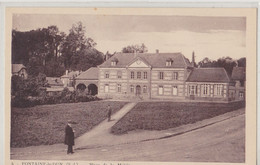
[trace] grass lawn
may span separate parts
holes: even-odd
[[[201,120],[214,117],[215,116],[244,107],[244,103],[189,103],[167,102],[141,102],[136,105],[133,109],[113,126],[111,130],[112,134],[123,134],[129,131],[140,129],[149,130],[162,130],[177,127],[186,124],[194,123]]]
[[[91,102],[77,103],[62,104],[52,105],[45,105],[37,106],[29,108],[11,108],[11,147],[23,147],[37,145],[46,145],[64,142],[64,137],[65,127],[68,120],[71,120],[77,122],[77,124],[73,125],[75,132],[75,136],[78,137],[88,131],[93,127],[98,124],[102,121],[107,118],[107,105],[110,104],[112,109],[112,113],[114,113],[123,107],[127,102],[118,102],[96,101]]]

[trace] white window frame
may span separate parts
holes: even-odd
[[[159,72],[159,79],[162,80],[164,79],[164,72]]]
[[[223,96],[223,88],[224,90],[223,84],[214,84],[214,96]]]
[[[204,96],[210,96],[211,86],[210,84],[201,84],[201,95]]]
[[[172,95],[177,96],[178,94],[178,86],[176,85],[175,84],[172,88]]]
[[[144,79],[147,79],[147,72],[144,72],[143,75]]]
[[[166,66],[172,66],[172,61],[166,61]]]
[[[178,72],[173,72],[173,80],[178,80]]]
[[[158,95],[163,95],[164,87],[163,86],[159,86],[158,89]]]
[[[137,73],[137,79],[141,79],[141,72],[139,70]]]
[[[109,84],[105,84],[104,91],[105,93],[109,93]]]
[[[244,92],[239,92],[239,98],[244,98]]]
[[[105,72],[105,78],[109,78],[109,72],[107,72],[109,71]]]
[[[143,87],[143,93],[147,93],[147,86],[145,84]]]
[[[197,85],[189,85],[189,95],[197,95],[197,91],[198,93],[197,89]]]
[[[130,93],[134,93],[134,86],[132,85],[130,85]]]
[[[111,64],[111,66],[116,66],[116,61],[112,61]]]
[[[132,71],[130,73],[130,78],[133,79],[134,79],[135,75],[135,73],[136,72]]]

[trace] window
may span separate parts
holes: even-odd
[[[242,99],[244,98],[244,93],[243,92],[239,92],[239,98]]]
[[[189,95],[196,95],[197,93],[197,85],[189,85]]]
[[[207,96],[211,95],[210,94],[210,84],[202,84],[201,87],[201,91],[202,95]]]
[[[134,93],[134,86],[132,84],[130,87],[130,92],[133,93]]]
[[[141,72],[137,72],[137,79],[141,79]]]
[[[143,86],[143,93],[147,93],[147,86]]]
[[[111,61],[111,66],[116,66],[116,61]]]
[[[159,72],[159,79],[164,79],[164,73],[163,72]]]
[[[109,91],[109,85],[107,83],[105,86],[105,93],[108,93]]]
[[[106,72],[105,74],[105,78],[109,78],[109,72]]]
[[[221,84],[215,84],[214,87],[214,95],[217,96],[222,96],[223,94],[223,85]]]
[[[173,75],[173,80],[178,80],[178,72],[174,72]]]
[[[134,79],[134,72],[132,70],[131,75],[131,79]]]
[[[121,79],[122,77],[122,72],[120,71],[118,71],[117,74],[118,79]]]
[[[117,89],[118,92],[121,92],[121,84],[118,84]]]
[[[178,93],[178,87],[177,86],[173,86],[173,92],[172,90],[173,93],[172,94],[176,96]]]
[[[172,65],[172,61],[166,61],[166,66],[171,66]]]
[[[143,74],[145,80],[146,78],[147,80],[147,72],[144,72],[144,76]]]
[[[159,90],[158,93],[159,95],[163,95],[163,86],[159,86]]]
[[[166,60],[166,66],[171,66],[173,62],[174,61],[170,58],[169,58],[167,59]]]

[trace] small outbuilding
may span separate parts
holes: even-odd
[[[231,81],[225,69],[223,68],[194,68],[194,69],[191,73],[187,79],[186,83],[185,94],[187,98],[198,100],[223,101],[228,101],[229,99],[229,86],[231,82]]]
[[[26,67],[22,64],[12,64],[12,75],[17,75],[25,79],[27,79],[28,75]]]
[[[86,91],[87,89],[88,94],[95,95],[98,93],[98,75],[99,69],[96,67],[92,67],[90,68],[84,72],[83,72],[78,76],[75,78],[76,82],[76,86],[75,84],[76,89],[82,91]]]

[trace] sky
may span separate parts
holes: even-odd
[[[20,31],[27,31],[34,30],[38,28],[47,28],[48,26],[55,25],[62,31],[68,34],[73,24],[81,21],[86,28],[86,36],[92,38],[97,44],[96,49],[104,53],[108,51],[111,53],[121,51],[123,47],[130,45],[144,43],[148,49],[148,53],[154,53],[157,48],[162,53],[180,52],[191,60],[192,52],[195,51],[195,59],[197,63],[206,57],[215,60],[219,58],[228,56],[234,59],[238,59],[246,56],[246,17],[219,17],[185,16],[160,16],[122,15],[70,15],[30,14],[15,14],[13,17],[13,29]]]

